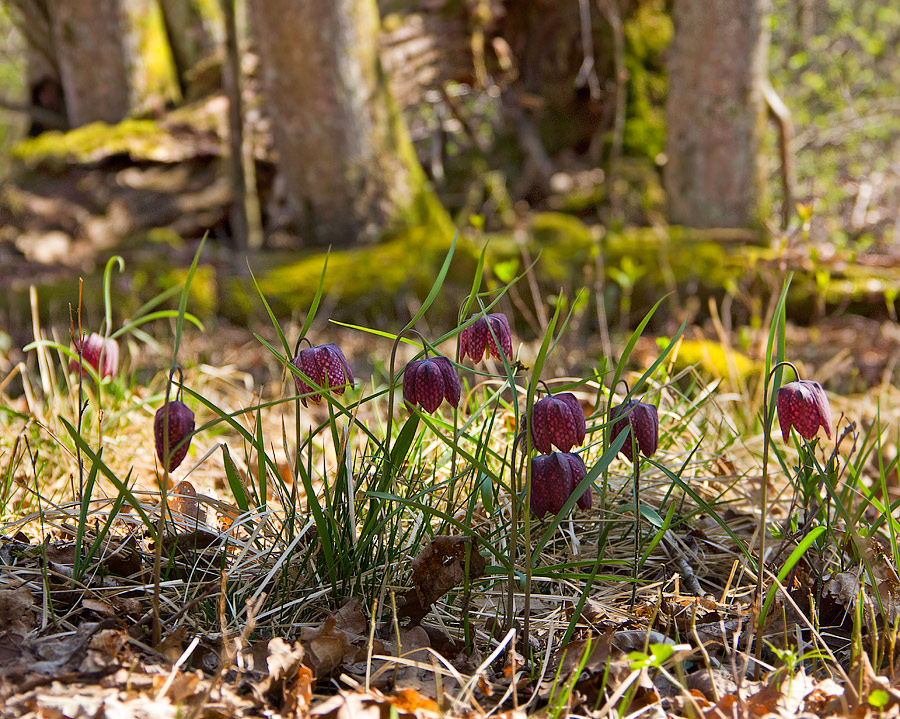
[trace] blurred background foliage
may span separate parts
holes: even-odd
[[[542,254],[533,289],[514,299],[538,332],[544,298],[572,299],[581,287],[591,290],[577,305],[576,318],[587,334],[609,321],[624,331],[663,293],[674,293],[661,317],[710,322],[709,300],[726,301],[735,326],[758,317],[780,272],[795,270],[788,315],[805,322],[844,310],[879,319],[896,317],[900,235],[900,6],[891,0],[773,0],[766,24],[771,33],[765,72],[790,112],[794,132],[787,149],[796,182],[787,217],[782,217],[782,160],[776,123],[762,115],[764,196],[754,220],[735,224],[670,223],[672,147],[667,131],[677,9],[692,6],[691,0],[605,0],[508,2],[501,0],[380,0],[379,58],[390,88],[388,132],[395,161],[378,172],[405,177],[412,199],[393,211],[374,207],[366,227],[325,240],[308,219],[297,221],[297,191],[277,129],[291,119],[266,90],[266,44],[257,42],[254,27],[265,20],[266,3],[168,0],[194,12],[202,43],[191,68],[180,67],[161,0],[122,2],[130,88],[129,115],[116,124],[91,123],[60,133],[24,109],[36,101],[33,66],[36,28],[24,8],[47,8],[49,0],[9,0],[0,4],[0,280],[12,290],[0,309],[10,332],[28,329],[28,285],[42,286],[41,311],[64,322],[80,276],[89,276],[113,253],[123,254],[130,271],[122,308],[172,284],[204,233],[212,237],[198,308],[240,324],[258,316],[245,256],[279,313],[295,313],[312,299],[327,244],[336,244],[326,285],[335,315],[368,313],[372,321],[408,312],[410,299],[427,288],[454,231],[460,231],[459,265],[447,286],[467,290],[466,274],[489,239],[488,281],[505,283]],[[236,11],[242,162],[231,162],[235,145],[226,25],[228,7]],[[298,97],[317,89],[297,86]],[[366,193],[352,191],[345,205]]]
[[[900,226],[897,221],[900,196],[900,4],[870,0],[774,0],[770,65],[772,81],[788,103],[794,117],[798,201],[813,204],[812,238],[816,243],[829,242],[865,250],[874,247],[894,253],[900,245]]]

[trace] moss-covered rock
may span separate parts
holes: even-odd
[[[529,233],[533,255],[541,254],[540,266],[537,271],[538,276],[558,283],[575,276],[582,275],[584,266],[590,261],[597,249],[600,232],[598,227],[592,228],[572,216],[561,213],[548,212],[535,215],[530,224]]]
[[[396,314],[396,300],[409,292],[423,299],[431,288],[452,241],[443,223],[429,225],[415,225],[393,232],[390,238],[378,244],[331,251],[327,256],[328,267],[323,280],[323,295],[331,302],[339,302],[344,316],[359,311],[369,318]],[[324,251],[276,256],[271,254],[258,258],[265,265],[254,268],[260,288],[270,305],[279,313],[306,312],[317,291],[326,259]],[[251,281],[233,278],[223,287],[222,311],[233,320],[245,315],[260,314],[262,306]],[[459,238],[447,282],[461,287],[470,283],[476,260],[476,248],[463,238]]]
[[[46,132],[36,137],[24,140],[13,147],[13,156],[31,166],[49,161],[91,163],[116,155],[125,154],[135,160],[168,161],[182,157],[182,145],[155,121],[148,119],[127,119],[119,123],[111,125],[101,122],[92,123],[67,132]]]

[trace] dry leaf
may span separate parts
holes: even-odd
[[[169,499],[169,507],[175,522],[182,523],[188,528],[195,528],[206,524],[206,511],[201,507],[197,497],[197,493],[191,482],[182,479],[171,492]]]
[[[122,649],[126,646],[129,637],[124,631],[113,629],[105,629],[96,633],[91,639],[86,655],[77,669],[82,672],[94,672],[105,671],[120,664],[119,655]]]
[[[364,639],[357,638],[357,644],[353,643],[347,633],[338,628],[336,620],[333,616],[325,620],[321,627],[317,628],[304,627],[301,631],[301,638],[306,662],[312,669],[317,679],[329,676],[345,664],[351,664],[364,658],[366,654]]]
[[[34,626],[34,615],[32,608],[34,602],[29,588],[24,585],[14,590],[0,590],[0,628],[11,634],[26,636]]]
[[[413,572],[412,576],[413,588],[404,595],[399,611],[401,617],[408,617],[412,624],[419,624],[430,609],[431,605],[452,589],[465,581],[466,554],[469,554],[469,581],[483,576],[485,569],[485,558],[478,552],[471,537],[459,536],[438,536],[414,558],[411,564]]]

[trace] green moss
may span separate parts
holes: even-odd
[[[140,78],[139,103],[153,97],[159,97],[174,101],[180,99],[174,62],[166,33],[161,9],[158,3],[154,2],[139,12],[133,12],[130,21],[135,27],[136,42],[140,60],[137,64]]]
[[[92,123],[67,132],[47,132],[19,143],[13,149],[13,155],[30,165],[36,165],[44,161],[55,160],[88,163],[116,154],[128,154],[134,159],[155,159],[175,142],[173,138],[152,119],[127,119],[122,122],[112,125],[100,122]]]
[[[323,294],[345,306],[363,302],[369,310],[383,306],[396,311],[392,306],[396,296],[410,291],[423,298],[433,284],[439,268],[450,246],[450,240],[442,226],[416,225],[396,232],[391,239],[376,245],[332,251],[328,258],[328,268],[324,280]],[[307,310],[317,290],[325,258],[325,253],[314,253],[293,261],[281,261],[269,270],[258,273],[260,288],[270,303],[282,310]],[[464,242],[459,242],[454,258],[455,276],[464,267],[474,267],[474,250]]]
[[[595,211],[607,201],[608,195],[605,182],[599,182],[586,187],[577,187],[560,196],[558,202],[560,212],[581,215]]]
[[[529,230],[533,256],[541,253],[539,274],[544,275],[557,283],[578,274],[591,257],[594,250],[597,246],[597,238],[590,228],[577,218],[562,213],[547,212],[536,214],[533,218]]]
[[[643,0],[624,24],[626,47],[626,58],[625,62],[629,77],[626,120],[623,142],[626,154],[641,155],[654,159],[665,149],[665,101],[668,83],[664,60],[664,54],[670,43],[674,32],[672,21],[665,8],[665,0]]]
[[[216,271],[212,265],[198,265],[192,279],[188,294],[187,310],[201,318],[208,318],[214,316],[218,309],[218,287]],[[175,286],[182,286],[187,278],[188,268],[173,268],[160,275],[158,279],[158,290],[165,290]]]

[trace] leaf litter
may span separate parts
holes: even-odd
[[[33,717],[453,716],[523,716],[540,710],[552,715],[614,716],[618,713],[716,718],[752,716],[895,716],[900,714],[894,659],[896,572],[883,547],[849,538],[842,550],[846,570],[819,576],[804,559],[775,598],[766,629],[768,667],[755,680],[750,641],[757,616],[751,590],[752,571],[739,557],[732,537],[696,506],[691,531],[669,531],[643,564],[648,581],[630,609],[625,585],[597,580],[567,643],[559,644],[578,599],[562,583],[540,579],[531,603],[537,651],[534,663],[526,662],[520,640],[495,620],[505,596],[477,580],[492,571],[472,537],[436,536],[409,560],[405,586],[384,586],[378,600],[395,607],[389,620],[372,625],[372,608],[350,598],[333,612],[322,602],[319,619],[292,623],[290,613],[265,617],[253,606],[225,608],[222,578],[259,584],[274,560],[267,538],[274,528],[265,513],[248,514],[218,496],[225,467],[212,461],[172,487],[163,529],[165,634],[156,649],[148,643],[152,586],[145,559],[155,546],[130,506],[116,519],[116,530],[98,541],[94,565],[76,581],[75,507],[48,501],[35,532],[37,517],[4,525],[0,551],[0,717]],[[739,537],[751,544],[754,528],[749,456],[733,448],[699,460],[694,485],[707,501],[729,488],[732,498],[722,514]],[[546,563],[593,560],[597,519],[582,513],[546,547]],[[642,501],[659,508],[668,488],[665,478],[650,474]],[[91,506],[87,541],[94,541],[106,517],[102,501]],[[253,457],[235,459],[247,487],[260,478]],[[160,519],[158,496],[143,490],[139,501],[149,516]],[[486,532],[492,517],[479,505],[472,522]],[[284,576],[300,578],[311,566],[289,565]],[[613,559],[628,555],[626,541],[606,552]],[[627,486],[627,476],[612,476],[611,492]],[[319,540],[311,531],[297,543],[314,548]],[[472,642],[460,630],[463,613],[469,619]],[[321,550],[310,551],[307,561],[321,564]],[[259,596],[280,591],[269,582]]]

